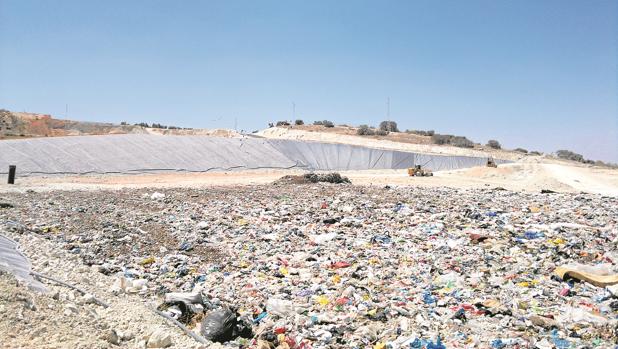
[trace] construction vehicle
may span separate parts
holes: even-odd
[[[410,176],[425,177],[429,176],[433,176],[433,174],[431,170],[427,169],[422,169],[421,165],[415,165],[415,167],[407,169],[409,177]]]
[[[489,157],[491,158],[488,158],[487,163],[487,167],[497,168],[497,165],[493,158]]]

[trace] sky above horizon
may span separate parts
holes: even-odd
[[[269,122],[293,118],[293,103],[296,117],[307,122],[327,119],[339,124],[377,124],[387,118],[387,101],[390,97],[390,118],[398,123],[400,129],[432,129],[436,132],[463,135],[481,144],[496,138],[506,147],[551,152],[560,149],[573,150],[591,159],[618,162],[618,2],[613,0],[575,1],[570,0],[396,1],[77,1],[0,0],[0,108],[40,113],[77,120],[116,122],[152,122],[194,128],[235,128],[251,131],[265,128]]]

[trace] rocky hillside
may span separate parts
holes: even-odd
[[[169,127],[156,124],[149,125],[144,123],[133,125],[96,122],[91,122],[57,119],[47,114],[43,114],[16,112],[0,109],[0,139],[26,138],[29,137],[47,137],[89,135],[124,134],[147,134],[170,135],[203,135],[223,137],[236,137],[240,135],[233,130],[213,129],[200,129]]]
[[[109,123],[86,122],[56,119],[50,115],[29,113],[13,112],[6,110],[0,110],[0,138],[42,137],[77,135],[107,134],[128,133],[132,133],[144,127],[129,125],[116,125]]]

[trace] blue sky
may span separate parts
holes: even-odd
[[[617,82],[618,2],[613,0],[557,1],[471,1],[169,1],[54,1],[0,0],[0,108],[45,113],[64,118],[67,103],[69,119],[97,121],[155,122],[190,127],[235,127],[249,131],[264,128],[270,120],[292,119],[292,101],[296,104],[296,116],[306,121],[328,119],[338,123],[375,125],[386,118],[386,99],[390,97],[391,117],[403,129],[433,129],[438,132],[464,135],[480,143],[495,137],[507,147],[551,151],[564,148],[574,150],[590,158],[618,162],[618,89]]]

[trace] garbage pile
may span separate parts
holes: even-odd
[[[7,194],[1,199],[15,206],[0,211],[0,227],[19,233],[45,236],[116,281],[109,287],[110,298],[136,293],[159,304],[158,309],[208,340],[230,348],[467,348],[614,348],[618,342],[618,206],[614,198],[590,194],[524,193],[489,189],[407,188],[342,186],[322,183],[299,186],[255,186],[232,188],[149,190]],[[15,223],[28,229],[16,230]]]
[[[301,175],[286,175],[274,182],[275,185],[290,184],[311,184],[319,183],[346,184],[344,183],[350,184],[351,182],[348,177],[341,176],[338,172],[324,173],[315,173],[311,172]]]

